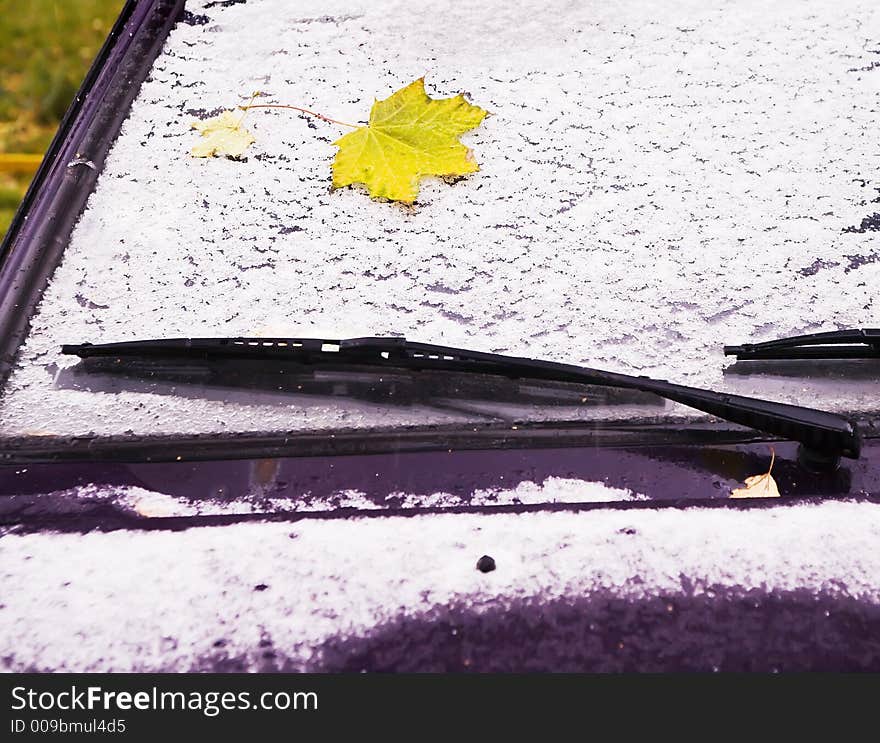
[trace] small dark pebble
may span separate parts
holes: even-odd
[[[268,588],[268,584],[264,584],[260,583],[262,584],[257,584],[254,588],[255,591],[264,591]]]
[[[637,534],[637,529],[630,527],[625,527],[618,530],[618,533],[628,535],[633,535]]]
[[[490,556],[484,554],[477,562],[476,567],[481,573],[486,573],[496,570],[496,565],[495,560]]]

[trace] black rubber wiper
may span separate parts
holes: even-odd
[[[724,346],[724,354],[735,356],[740,360],[756,360],[779,359],[787,360],[802,359],[859,359],[880,358],[880,329],[849,329],[796,336],[752,344]]]
[[[477,373],[516,378],[527,378],[623,388],[652,393],[737,424],[801,443],[812,462],[833,462],[840,456],[858,458],[861,440],[854,423],[839,415],[814,409],[679,385],[664,381],[566,364],[407,341],[399,337],[369,337],[340,340],[257,338],[141,340],[121,343],[64,345],[61,352],[86,358],[97,357],[141,357],[184,358],[192,360],[254,359],[266,362],[292,362],[307,367],[326,367],[349,364],[368,367]]]

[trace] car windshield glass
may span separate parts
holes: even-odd
[[[875,297],[880,267],[872,218],[878,197],[875,80],[879,41],[864,36],[880,11],[867,2],[667,2],[662,13],[647,18],[641,4],[535,2],[434,4],[435,24],[418,4],[349,0],[188,3],[134,102],[37,312],[0,401],[2,435],[144,435],[387,427],[511,420],[699,421],[707,414],[639,393],[524,380],[460,379],[441,374],[358,375],[320,371],[280,386],[253,365],[233,379],[208,378],[192,367],[155,369],[145,377],[86,373],[60,346],[159,337],[340,337],[403,335],[413,340],[582,365],[861,416],[880,410],[876,359],[757,366],[725,357],[723,346],[876,323]],[[413,206],[372,200],[361,186],[331,190],[331,165],[345,127],[288,109],[249,110],[245,123],[256,139],[240,159],[191,157],[200,136],[191,123],[247,103],[257,89],[265,102],[300,106],[339,120],[365,124],[372,104],[424,75],[428,95],[445,98],[462,92],[492,114],[463,138],[480,170],[454,182],[426,177]]]

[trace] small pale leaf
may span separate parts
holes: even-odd
[[[217,156],[240,157],[255,140],[254,136],[240,125],[242,115],[228,110],[216,116],[208,119],[193,122],[192,127],[202,134],[203,139],[191,149],[191,154],[195,157],[206,157]]]
[[[775,459],[775,452],[772,452],[770,467],[767,472],[763,474],[747,477],[745,480],[745,487],[737,488],[732,491],[730,495],[731,498],[750,498],[781,497],[776,483],[771,473]]]
[[[471,151],[459,141],[459,136],[479,125],[487,114],[482,108],[472,105],[461,95],[444,99],[432,99],[425,93],[424,80],[420,78],[383,101],[375,101],[371,110],[369,124],[343,136],[334,143],[339,149],[332,166],[334,188],[360,183],[365,184],[371,196],[412,204],[418,194],[420,178],[425,175],[460,176],[480,170]]]

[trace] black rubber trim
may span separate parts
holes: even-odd
[[[182,13],[185,0],[128,0],[69,108],[0,246],[0,387],[9,376],[17,353],[29,330],[31,316],[68,243],[72,231],[104,165],[104,158],[115,140],[131,105],[171,29]],[[74,159],[81,164],[69,166]]]
[[[671,422],[628,421],[624,422],[523,422],[412,426],[401,428],[342,429],[267,433],[259,432],[138,436],[35,436],[0,439],[0,465],[59,462],[169,462],[321,456],[325,457],[450,450],[454,451],[516,448],[599,447],[681,445],[700,446],[782,441],[753,431],[723,424],[703,423],[678,426]]]

